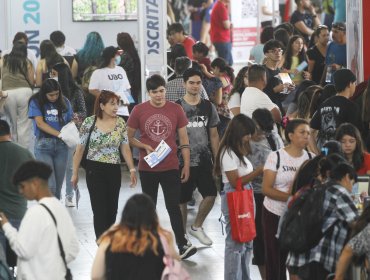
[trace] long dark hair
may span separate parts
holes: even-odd
[[[320,86],[314,85],[309,87],[301,93],[298,99],[297,106],[297,117],[299,118],[308,119],[306,118],[311,118],[316,110],[312,112],[310,111],[311,109],[311,105],[313,98],[316,94],[316,93],[320,94],[322,88]]]
[[[285,59],[283,67],[287,69],[291,69],[292,60],[293,52],[293,48],[292,46],[295,41],[299,39],[302,39],[303,43],[303,45],[305,41],[302,36],[298,35],[295,35],[290,38],[290,39],[287,46],[286,51],[284,55]],[[308,58],[306,58],[306,53],[304,45],[302,49],[298,54],[299,64]]]
[[[76,91],[80,90],[79,89],[72,76],[70,69],[67,64],[63,63],[59,63],[55,65],[51,68],[58,72],[58,81],[61,87],[62,92],[64,96],[71,100],[75,97]]]
[[[29,103],[33,100],[35,100],[37,104],[38,104],[41,111],[43,117],[44,117],[46,113],[45,109],[46,111],[45,105],[50,103],[50,102],[47,98],[47,94],[54,91],[58,91],[59,95],[57,99],[54,104],[54,105],[58,111],[58,117],[59,123],[60,125],[64,125],[63,113],[64,113],[68,110],[67,105],[63,95],[62,92],[61,88],[59,84],[55,79],[50,78],[45,80],[41,86],[40,90],[34,95],[30,98]]]
[[[251,135],[255,133],[256,129],[256,125],[252,119],[243,114],[239,114],[232,119],[229,123],[224,135],[221,141],[216,157],[214,169],[214,174],[221,175],[221,159],[225,152],[231,153],[232,150],[241,162],[246,165],[244,158],[244,154],[242,152],[245,148],[243,141],[243,137],[247,135]]]
[[[301,165],[296,174],[292,184],[292,194],[293,196],[296,192],[305,187],[313,187],[317,180],[316,180],[320,173],[319,166],[320,168],[320,162],[323,158],[324,157],[320,155],[308,160],[307,160]]]
[[[139,56],[134,44],[132,38],[129,33],[123,32],[117,34],[117,43],[119,47],[133,59],[135,63],[140,62]]]
[[[225,73],[229,76],[231,84],[232,82],[233,84],[235,77],[233,68],[228,65],[226,61],[222,58],[218,57],[219,58],[215,58],[211,63],[211,67],[213,68],[218,67],[220,70],[220,72]]]
[[[359,131],[353,124],[349,123],[342,123],[338,128],[336,132],[335,139],[340,142],[345,135],[347,135],[356,139],[356,147],[353,153],[352,161],[353,167],[354,165],[355,170],[359,170],[362,166],[364,161],[364,151],[363,144],[360,132]]]
[[[64,62],[64,60],[62,56],[57,52],[55,47],[51,40],[43,40],[40,45],[40,55],[41,59],[45,59],[47,68],[49,69],[55,64]]]
[[[240,69],[234,81],[233,88],[231,91],[230,96],[235,93],[239,93],[241,96],[244,91],[246,86],[245,87],[244,79],[248,72],[249,66],[244,66],[244,67]]]
[[[256,122],[258,126],[265,134],[266,139],[272,151],[276,151],[277,150],[277,146],[272,136],[272,131],[274,128],[274,122],[272,114],[268,109],[262,108],[260,108],[255,110],[252,114],[252,119]]]
[[[27,77],[28,68],[27,49],[27,45],[21,42],[15,42],[13,46],[12,50],[9,54],[4,56],[4,67],[8,68],[10,73],[13,74],[22,73]]]
[[[123,210],[121,219],[119,224],[114,226],[103,234],[99,240],[99,244],[104,238],[109,238],[111,242],[111,252],[124,252],[131,253],[135,255],[143,255],[150,249],[155,255],[159,255],[158,246],[160,243],[159,238],[159,234],[164,234],[166,238],[171,240],[170,233],[160,227],[155,206],[151,198],[145,194],[136,194],[129,198]]]

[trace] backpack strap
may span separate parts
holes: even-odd
[[[277,159],[276,166],[276,170],[278,170],[280,166],[280,155],[279,151],[276,151]]]

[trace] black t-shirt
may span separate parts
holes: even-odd
[[[292,14],[290,21],[293,25],[298,22],[300,21],[304,21],[303,22],[308,28],[313,29],[314,25],[313,18],[311,14],[306,13],[302,13],[297,10]],[[309,36],[300,32],[295,28],[304,38],[307,44],[309,43]]]
[[[280,79],[276,77],[281,71],[280,67],[275,70],[273,70],[269,68],[264,65],[266,72],[267,83],[265,88],[263,90],[268,96],[271,100],[274,103],[278,106],[281,112],[283,112],[282,101],[287,97],[283,94],[273,92],[273,88],[282,83]]]
[[[110,245],[108,248],[105,255],[106,275],[106,280],[120,280],[124,279],[131,280],[144,280],[149,279],[156,280],[160,280],[164,269],[164,265],[163,260],[164,252],[160,243],[158,246],[159,256],[155,255],[154,252],[150,251],[145,252],[143,256],[137,256],[131,253],[113,253]]]
[[[311,128],[319,131],[317,142],[319,148],[321,148],[324,143],[329,140],[334,139],[335,133],[337,128],[343,123],[347,122],[352,124],[358,128],[361,132],[362,126],[360,111],[358,105],[351,101],[345,97],[336,95],[326,100],[319,108],[314,114],[310,123]]]
[[[308,50],[307,53],[309,60],[315,61],[314,67],[312,73],[312,79],[315,83],[320,84],[321,79],[325,66],[325,58],[321,53],[317,47],[318,46],[314,46]]]

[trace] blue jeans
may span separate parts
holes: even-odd
[[[225,42],[221,43],[213,43],[217,52],[218,57],[219,57],[223,58],[231,67],[233,64],[233,59],[231,50],[232,48],[231,42]]]
[[[48,184],[51,191],[57,199],[60,199],[61,190],[66,170],[66,165],[68,153],[68,147],[63,141],[58,138],[38,138],[35,142],[35,146],[34,150],[36,159],[48,164],[52,169],[52,173],[49,179]]]
[[[225,218],[226,228],[225,251],[224,274],[224,280],[250,280],[250,273],[249,266],[251,258],[253,246],[253,242],[242,243],[236,242],[232,239],[231,230],[231,226],[229,216],[229,211],[227,203],[227,198],[226,193],[231,192],[235,190],[229,183],[225,183],[223,191],[221,193],[221,211]]]
[[[68,148],[67,162],[66,171],[66,195],[65,193],[66,198],[71,199],[73,198],[74,194],[74,190],[72,186],[71,180],[73,173],[73,156],[76,148],[74,147],[72,148]]]

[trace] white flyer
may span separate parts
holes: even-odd
[[[144,159],[151,168],[152,168],[159,164],[171,151],[172,150],[164,140],[162,140],[156,148],[155,151],[151,153],[144,157]]]

